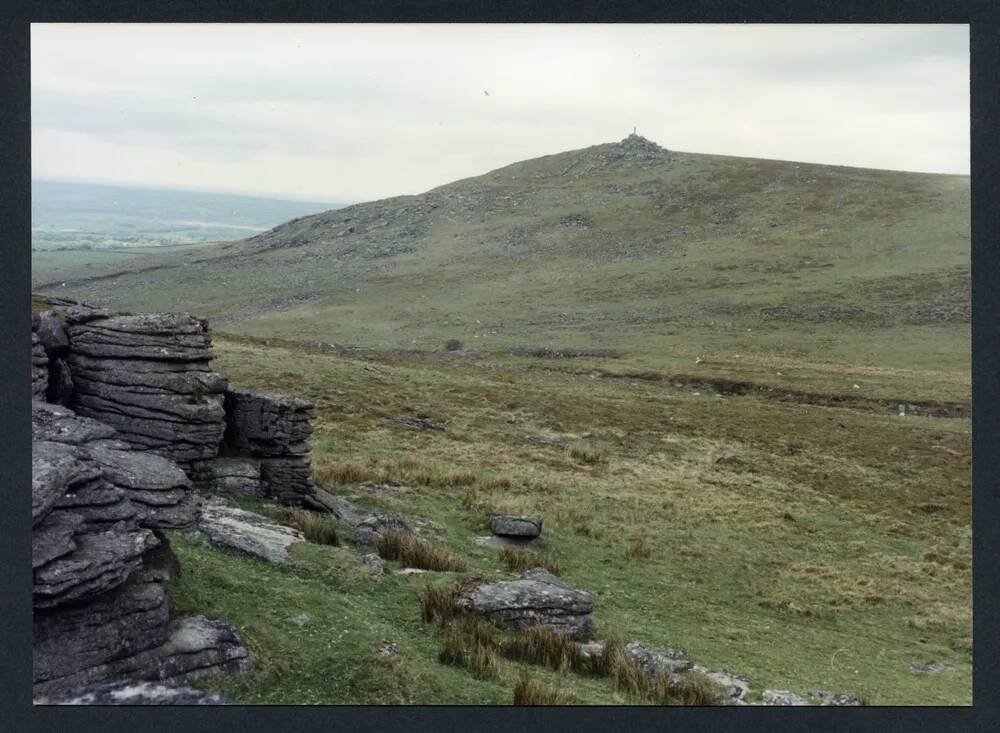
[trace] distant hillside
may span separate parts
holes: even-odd
[[[240,239],[292,218],[332,208],[331,204],[175,190],[62,182],[34,181],[32,185],[32,249],[46,250],[64,247],[97,249],[111,247],[146,246]]]
[[[493,349],[513,346],[614,347],[653,365],[680,355],[770,353],[819,360],[922,369],[954,369],[967,374],[969,330],[969,178],[673,152],[633,134],[624,140],[521,162],[414,196],[390,198],[298,218],[243,241],[72,272],[64,284],[35,280],[42,290],[135,309],[184,308],[212,318],[220,329],[250,334],[389,347],[437,348],[449,337],[474,348]]]

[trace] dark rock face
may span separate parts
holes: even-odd
[[[68,689],[119,678],[184,680],[207,674],[246,669],[249,664],[247,653],[235,632],[223,624],[198,617],[169,626],[170,607],[164,584],[179,573],[179,566],[159,528],[187,527],[195,521],[199,509],[184,471],[174,462],[155,454],[131,450],[114,429],[94,419],[78,416],[67,408],[35,401],[32,406],[32,532],[34,671],[34,695],[57,695]]]
[[[104,706],[131,705],[228,705],[228,701],[218,694],[186,687],[154,682],[135,682],[126,680],[77,688],[54,698],[38,698],[33,702],[40,705],[100,705]]]
[[[38,338],[46,353],[50,359],[65,354],[69,347],[69,342],[64,321],[60,315],[54,310],[39,313],[37,329]]]
[[[216,456],[224,431],[223,393],[227,384],[222,376],[209,370],[212,343],[203,322],[187,314],[156,314],[103,316],[69,324],[67,331],[70,342],[68,361],[74,385],[71,407],[82,415],[100,420],[118,430],[119,438],[138,450],[148,450],[175,461],[195,480],[207,478],[207,462]]]
[[[267,488],[261,476],[261,463],[259,459],[245,458],[218,458],[211,462],[210,469],[209,488],[215,492],[235,493],[261,497],[266,496]]]
[[[49,363],[48,386],[46,396],[47,402],[63,405],[68,405],[72,398],[74,386],[70,369],[67,362],[61,357],[53,357]]]
[[[312,431],[310,419],[313,403],[293,396],[269,391],[232,387],[226,392],[225,401],[227,429],[225,433],[226,451],[232,454],[248,455],[259,459],[260,475],[266,495],[290,505],[303,505],[316,491],[310,480],[310,449],[307,440]]]
[[[518,580],[497,582],[478,586],[461,597],[458,602],[459,609],[483,615],[495,620],[507,622],[518,628],[525,628],[537,625],[547,626],[558,633],[577,639],[588,638],[594,632],[593,611],[593,598],[589,592],[573,588],[542,568],[535,568],[524,573]]]
[[[36,332],[32,330],[32,393],[33,399],[45,399],[48,387],[48,358]]]
[[[279,457],[308,453],[310,449],[305,441],[311,433],[310,414],[314,406],[312,402],[289,395],[268,391],[231,387],[226,393],[226,405],[228,424],[225,437],[229,447],[238,452],[247,452],[255,455]]]
[[[538,537],[541,533],[542,527],[542,517],[534,516],[493,515],[489,517],[491,531],[497,536],[531,539]]]

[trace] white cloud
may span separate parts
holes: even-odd
[[[379,25],[180,25],[42,24],[32,29],[33,163],[35,177],[148,184],[289,195],[332,201],[355,201],[420,191],[523,159],[620,139],[636,124],[640,133],[675,150],[965,174],[969,166],[968,40],[967,26]]]

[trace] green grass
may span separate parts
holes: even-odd
[[[362,505],[434,519],[442,531],[433,541],[468,562],[466,574],[439,573],[434,586],[472,577],[513,577],[498,551],[476,545],[485,512],[538,514],[544,517],[547,551],[559,560],[561,578],[594,593],[598,635],[687,650],[697,662],[749,676],[752,689],[829,689],[861,695],[871,704],[968,704],[971,698],[970,431],[969,420],[913,417],[778,402],[754,397],[714,397],[645,381],[602,380],[500,360],[483,365],[423,359],[364,360],[217,339],[217,367],[236,382],[293,391],[317,402],[312,452],[315,475],[355,480],[327,482],[329,489],[358,496]],[[308,546],[315,565],[287,571],[183,543],[177,548],[185,571],[175,590],[182,607],[227,619],[248,636],[265,669],[248,679],[207,682],[244,702],[310,701],[510,702],[517,671],[503,660],[495,680],[478,680],[460,669],[439,663],[438,625],[422,623],[420,595],[426,576],[389,575],[381,586],[336,571],[319,570],[318,558],[347,563],[349,549]],[[562,686],[583,703],[624,703],[628,698],[607,682],[532,668],[531,678]],[[384,637],[403,645],[406,683],[398,690],[383,660],[369,660],[371,646]],[[606,463],[580,463],[566,448],[529,442],[529,435],[550,435],[606,453]],[[447,426],[444,433],[409,430],[386,422],[414,411]],[[402,495],[368,494],[362,483],[372,477],[413,487]],[[277,620],[317,608],[323,621],[300,629]],[[941,675],[914,675],[909,664],[942,661],[954,668]],[[630,544],[644,537],[644,552],[626,559]],[[294,671],[268,675],[271,665]],[[464,473],[463,483],[442,479]]]

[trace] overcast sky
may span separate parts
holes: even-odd
[[[674,150],[907,170],[969,173],[968,26],[555,25],[211,25],[37,24],[32,26],[32,149],[34,178],[168,186],[350,203],[416,192],[528,158],[619,140],[637,127],[640,134]]]

